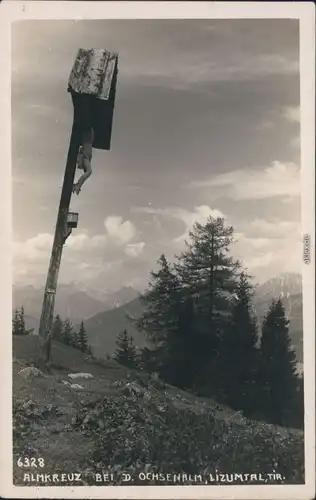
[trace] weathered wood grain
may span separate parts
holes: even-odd
[[[88,123],[94,129],[94,137],[93,148],[98,149],[109,150],[111,145],[111,139],[115,100],[118,68],[118,54],[104,49],[84,49],[80,48],[78,52],[69,77],[68,86],[68,91],[72,93],[76,114],[79,121]]]
[[[110,52],[104,49],[84,49],[80,48],[69,77],[69,87],[71,91],[78,93],[82,93],[96,96],[97,98],[106,100],[109,98],[113,77],[118,56],[116,53]]]

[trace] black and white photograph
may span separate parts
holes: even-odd
[[[5,497],[44,498],[53,490],[56,498],[75,498],[75,494],[91,498],[227,498],[238,485],[234,498],[277,498],[312,498],[315,480],[314,417],[314,184],[314,99],[312,59],[303,48],[314,50],[314,10],[293,5],[292,16],[276,1],[267,17],[260,9],[244,16],[236,1],[230,16],[228,4],[214,12],[195,1],[151,7],[137,2],[125,17],[122,5],[112,12],[103,1],[91,13],[78,2],[50,2],[45,15],[38,1],[19,9],[14,1],[10,23],[10,52],[6,55],[10,72],[10,129],[7,134],[10,166],[4,158],[3,171],[7,168],[11,213],[11,267],[9,287],[2,284],[9,316],[3,336],[9,358],[2,366],[11,389],[0,394],[10,405],[10,425],[5,432],[11,455]],[[282,14],[272,14],[278,4]],[[9,244],[3,251],[5,265]]]

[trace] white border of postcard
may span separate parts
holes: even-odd
[[[315,233],[315,176],[315,7],[313,2],[148,2],[38,1],[25,1],[3,0],[0,6],[0,108],[2,117],[0,143],[2,173],[0,203],[1,222],[0,229],[1,280],[0,323],[2,337],[0,357],[1,383],[1,437],[0,474],[1,496],[5,498],[57,498],[160,499],[167,498],[276,499],[312,499],[315,492],[315,391],[315,267],[314,263]],[[10,65],[10,24],[16,20],[47,19],[99,19],[194,18],[295,18],[300,20],[301,129],[302,207],[302,236],[308,233],[311,237],[311,264],[303,266],[304,377],[305,385],[305,485],[225,486],[132,486],[46,487],[14,486],[12,480],[12,392],[11,285],[11,162]]]

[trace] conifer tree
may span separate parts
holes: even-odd
[[[208,327],[215,330],[218,324],[222,327],[221,321],[223,317],[227,318],[227,312],[229,308],[229,300],[235,291],[240,267],[240,263],[229,256],[230,247],[234,241],[233,234],[233,228],[229,226],[226,227],[223,218],[214,218],[210,216],[206,224],[204,225],[197,223],[193,226],[193,230],[189,233],[191,240],[187,245],[187,250],[181,254],[177,261],[179,262],[177,269],[181,278],[181,282],[191,297],[199,299],[196,303],[199,312],[209,318]]]
[[[187,296],[183,301],[179,310],[178,324],[172,335],[169,336],[166,348],[166,359],[164,367],[161,374],[164,379],[168,382],[179,387],[189,389],[193,387],[200,357],[199,350],[201,345],[198,332],[195,325],[196,320],[193,299]]]
[[[14,335],[27,335],[32,331],[26,329],[24,313],[24,308],[23,306],[19,309],[15,309],[13,318],[13,322],[12,326]]]
[[[123,365],[131,368],[136,366],[136,350],[134,345],[132,336],[128,336],[127,330],[126,329],[119,333],[116,340],[117,348],[114,355],[114,359]]]
[[[12,331],[13,335],[19,335],[19,328],[20,330],[19,323],[19,314],[18,309],[15,309],[12,321]]]
[[[294,350],[292,349],[289,334],[289,322],[285,315],[285,311],[281,299],[277,301],[273,300],[265,318],[263,323],[260,349],[261,359],[259,378],[261,390],[262,411],[270,422],[282,425],[287,425],[296,409],[298,386],[298,377],[296,371],[296,358]]]
[[[63,337],[63,323],[59,315],[57,314],[54,320],[52,328],[52,338],[55,340],[62,341]]]
[[[91,345],[88,344],[87,347],[86,354],[87,354],[93,357],[93,351]]]
[[[138,362],[138,365],[140,369],[151,373],[155,372],[156,369],[159,363],[160,354],[160,350],[155,348],[155,346],[151,343],[150,347],[147,346],[149,345],[144,346],[140,351]],[[149,344],[148,342],[147,340],[147,344]]]
[[[128,347],[129,347],[127,330],[126,329],[121,332],[118,335],[116,339],[116,343],[117,347],[114,356],[117,361],[123,364],[124,364],[129,361],[128,360],[129,355],[129,351]]]
[[[19,319],[20,335],[24,335],[28,334],[28,332],[26,328],[25,321],[24,313],[24,309],[23,305],[20,309],[19,315]]]
[[[74,348],[78,350],[81,350],[80,345],[79,337],[79,333],[77,331],[73,330],[71,336],[71,341],[70,345]]]
[[[134,339],[132,335],[129,336],[129,341],[128,345],[129,351],[128,362],[130,367],[136,368],[138,365],[138,357],[135,345],[134,344]]]
[[[84,325],[84,323],[82,320],[81,322],[79,331],[76,336],[76,347],[80,350],[85,353],[88,353],[88,339]]]
[[[296,428],[304,429],[304,375],[298,375],[296,395],[294,407],[292,413],[289,417],[288,422],[289,426]]]
[[[156,272],[152,271],[150,280],[147,292],[141,297],[145,307],[145,311],[142,317],[138,319],[137,326],[140,330],[146,332],[149,345],[151,343],[154,349],[146,351],[147,359],[150,354],[153,354],[152,362],[156,365],[151,368],[160,373],[164,370],[168,361],[168,345],[172,336],[178,331],[179,315],[181,300],[181,287],[177,276],[174,270],[168,262],[164,254],[158,260],[159,269]]]
[[[150,340],[156,344],[164,343],[166,339],[166,333],[175,329],[178,321],[178,307],[180,298],[179,294],[180,290],[179,282],[176,275],[163,253],[158,260],[159,268],[157,272],[152,271],[147,293],[141,297],[146,309],[144,314],[138,321],[138,326],[147,332]]]
[[[74,337],[73,326],[71,322],[67,317],[63,324],[62,341],[63,343],[67,345],[73,345],[74,343]]]
[[[258,360],[256,345],[258,340],[258,336],[256,320],[252,311],[252,306],[251,302],[253,293],[253,289],[246,274],[242,271],[235,294],[235,298],[231,314],[231,320],[224,338],[225,349],[224,364],[221,376],[223,382],[228,404],[237,409],[242,409],[247,415],[256,409],[256,398],[257,394],[256,381],[256,372]]]
[[[197,362],[196,385],[201,387],[205,384],[205,391],[218,391],[219,366],[222,362],[223,336],[229,321],[232,297],[237,285],[238,276],[240,271],[240,263],[229,255],[230,247],[234,241],[232,227],[226,226],[223,218],[214,218],[210,216],[204,225],[197,223],[193,226],[193,230],[189,233],[191,241],[187,245],[187,250],[178,257],[177,269],[184,295],[188,295],[194,300],[197,320],[195,325],[195,329],[199,336],[199,364]]]

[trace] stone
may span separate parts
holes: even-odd
[[[94,378],[92,374],[88,373],[76,373],[72,374],[68,374],[68,377],[72,379],[84,378],[85,379],[90,379]]]
[[[75,389],[84,389],[84,387],[78,384],[72,384],[71,383],[70,388]]]
[[[127,383],[125,387],[132,392],[139,395],[143,394],[145,392],[143,388],[141,386],[134,382],[129,382],[131,383]]]
[[[19,371],[19,375],[25,378],[34,377],[44,377],[44,374],[38,369],[34,367],[26,367]]]

